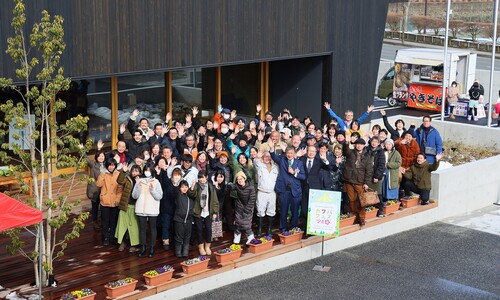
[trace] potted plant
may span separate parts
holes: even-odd
[[[378,209],[373,206],[370,206],[365,208],[366,213],[365,216],[365,220],[375,218],[377,214]]]
[[[342,228],[353,225],[355,220],[355,216],[350,213],[345,213],[347,214],[341,214],[340,219],[340,225],[339,223],[340,228]]]
[[[133,292],[136,288],[137,280],[133,278],[129,277],[126,278],[110,282],[104,286],[106,290],[107,294],[109,298],[116,298],[122,295]]]
[[[70,293],[66,293],[61,296],[61,300],[70,300],[79,299],[92,300],[95,298],[96,294],[94,291],[89,288],[84,288],[80,290],[71,291]]]
[[[164,265],[164,266],[157,268],[148,271],[143,274],[145,281],[148,286],[156,286],[166,282],[172,279],[173,274],[174,270],[172,266],[168,265]]]
[[[181,263],[182,268],[184,273],[189,275],[192,274],[202,271],[208,268],[208,264],[210,260],[210,258],[206,256],[202,255],[192,259],[189,259]]]
[[[384,204],[383,211],[384,215],[386,215],[398,211],[401,203],[397,201],[393,200],[390,200],[385,203]]]
[[[264,236],[259,239],[255,239],[251,240],[249,245],[250,249],[251,252],[255,254],[263,252],[271,249],[273,245],[274,239],[273,240],[271,236]]]
[[[401,203],[402,201],[403,208],[409,208],[418,205],[420,197],[417,195],[410,195],[412,196],[407,196],[400,199]]]
[[[215,252],[215,256],[218,263],[223,263],[234,260],[240,257],[242,252],[242,248],[240,245],[236,244],[232,244],[231,246],[217,251]]]
[[[294,227],[296,228],[293,228],[289,231],[284,231],[283,233],[279,234],[280,239],[280,243],[285,245],[293,243],[298,242],[302,239],[303,233],[303,231],[298,227]]]

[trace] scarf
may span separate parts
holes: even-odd
[[[208,161],[202,162],[204,163],[197,161],[196,162],[196,167],[198,170],[199,171],[203,170],[207,170]]]

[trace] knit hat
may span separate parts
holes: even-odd
[[[225,155],[223,156],[229,157],[228,153],[225,151],[221,151],[217,153],[217,157],[220,158],[220,156]]]
[[[414,136],[414,135],[413,131],[409,130],[408,130],[404,132],[402,136],[403,138],[407,135],[405,134],[410,134],[413,138]]]
[[[391,138],[387,138],[384,142],[384,144],[389,143],[393,145],[391,146],[394,146],[394,142]]]
[[[227,108],[224,108],[221,112],[221,114],[231,114],[231,110]]]
[[[235,180],[236,179],[239,177],[241,177],[246,181],[247,178],[244,172],[243,171],[239,171],[235,176]]]

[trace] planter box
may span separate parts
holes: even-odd
[[[400,200],[402,203],[404,208],[408,208],[416,206],[419,204],[420,198],[413,198],[407,199],[401,198]]]
[[[340,222],[340,228],[342,228],[353,225],[356,217],[354,216],[352,217],[350,217],[345,219],[341,219]]]
[[[383,207],[383,213],[386,215],[398,211],[401,203],[400,202],[396,202],[398,203],[386,206]]]
[[[241,248],[241,250],[233,251],[226,253],[222,254],[215,252],[215,257],[218,263],[223,263],[231,261],[237,259],[241,256],[242,250]]]
[[[366,210],[365,216],[365,220],[376,218],[378,210],[379,209],[373,209],[375,210],[367,211]]]
[[[185,274],[190,275],[204,270],[208,268],[208,266],[210,259],[206,259],[206,260],[190,265],[186,265],[184,262],[182,263],[181,264],[183,271]]]
[[[172,270],[167,272],[166,272],[153,276],[143,275],[147,286],[156,286],[167,282],[172,279],[173,273],[174,271]]]
[[[259,244],[249,244],[251,254],[252,253],[257,254],[271,249],[273,245],[274,239],[271,239],[271,240],[265,243]]]
[[[109,298],[116,298],[125,294],[132,293],[135,289],[137,284],[137,280],[134,280],[133,282],[120,286],[113,288],[112,288],[105,286],[106,291]]]
[[[77,299],[86,300],[94,300],[94,299],[96,295],[96,293],[92,293],[94,294],[91,294],[87,296],[79,298]],[[61,297],[60,299],[62,299]]]
[[[303,235],[304,232],[300,232],[298,233],[286,236],[282,234],[279,234],[280,242],[281,244],[286,245],[298,242],[302,239]]]

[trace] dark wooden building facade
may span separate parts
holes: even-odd
[[[42,9],[47,9],[50,14],[63,16],[67,47],[62,60],[66,75],[78,80],[86,79],[88,83],[88,104],[95,138],[114,139],[119,124],[133,106],[151,104],[142,109],[158,110],[153,119],[177,107],[182,110],[183,104],[200,106],[206,115],[212,114],[219,103],[244,115],[254,115],[255,104],[262,104],[264,108],[277,112],[286,107],[301,118],[310,114],[319,126],[319,118],[327,119],[322,105],[322,101],[332,101],[334,110],[341,113],[350,108],[359,116],[373,100],[388,5],[391,0],[148,0],[39,0],[26,2],[28,23],[40,19]],[[14,77],[14,65],[5,53],[7,37],[13,35],[10,26],[13,3],[9,0],[0,0],[0,39],[1,43],[0,76]]]

